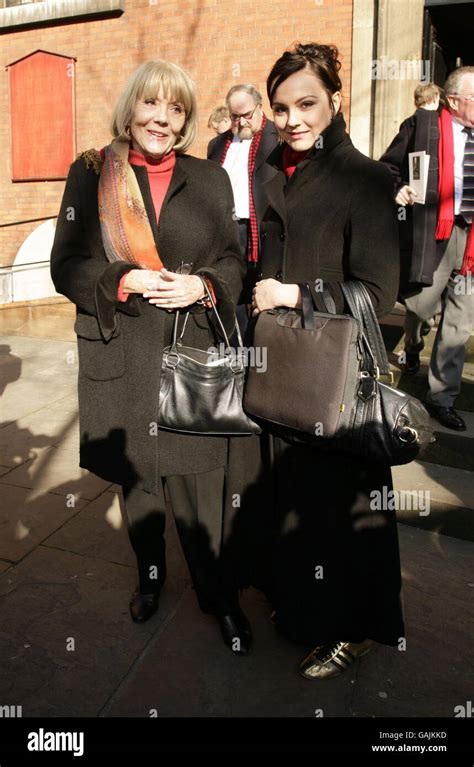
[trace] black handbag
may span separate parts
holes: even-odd
[[[370,297],[364,285],[359,282],[340,283],[351,314],[338,315],[332,297],[326,289],[322,295],[329,312],[315,312],[308,285],[301,285],[302,311],[280,309],[260,313],[253,328],[253,344],[267,348],[267,368],[265,373],[256,375],[253,369],[249,368],[244,397],[244,410],[259,423],[277,435],[291,442],[309,444],[317,448],[351,454],[368,461],[393,465],[405,464],[415,459],[423,447],[433,440],[428,413],[419,400],[382,382],[382,378],[393,379],[380,330]]]
[[[202,281],[219,327],[226,344],[225,350],[214,348],[207,351],[182,345],[182,340],[189,314],[185,318],[181,334],[178,339],[179,310],[175,315],[171,345],[164,349],[162,361],[158,424],[159,429],[188,434],[208,436],[241,436],[261,433],[261,428],[246,415],[242,406],[245,372],[244,351],[237,322],[236,324],[239,340],[239,349],[232,348],[214,301],[206,283]]]

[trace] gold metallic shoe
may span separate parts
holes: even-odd
[[[340,675],[357,658],[365,654],[370,650],[373,643],[372,640],[365,640],[360,643],[340,642],[315,647],[312,651],[302,662],[299,667],[299,674],[308,679],[325,679]]]

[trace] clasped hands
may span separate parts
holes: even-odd
[[[144,298],[148,299],[149,303],[169,311],[189,306],[206,296],[202,280],[196,275],[185,275],[172,272],[163,268],[159,271],[140,269],[132,269],[126,276],[123,286],[124,293],[137,293],[142,294]]]

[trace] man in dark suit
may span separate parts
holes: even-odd
[[[471,228],[474,208],[474,67],[467,66],[453,70],[445,84],[446,107],[439,113],[420,110],[402,124],[400,131],[380,160],[391,170],[395,183],[395,200],[398,205],[406,207],[407,214],[400,222],[403,273],[404,256],[408,255],[406,275],[409,290],[404,294],[407,311],[405,326],[405,350],[408,372],[415,373],[419,367],[419,354],[424,345],[421,335],[422,323],[435,314],[441,301],[442,318],[435,337],[428,376],[429,388],[425,404],[431,415],[446,427],[460,431],[466,430],[465,422],[453,406],[461,388],[465,346],[472,332],[474,320],[474,295],[471,284],[474,267],[474,235]],[[425,151],[430,157],[425,205],[415,205],[416,192],[408,183],[408,165],[410,152]]]
[[[273,122],[267,119],[263,111],[261,94],[251,85],[234,85],[227,94],[226,101],[230,114],[231,126],[229,130],[209,141],[207,157],[221,165],[229,175],[234,193],[235,217],[238,223],[242,257],[246,259],[248,268],[246,284],[244,289],[243,300],[248,304],[255,281],[259,278],[259,266],[260,225],[268,204],[263,184],[274,176],[277,171],[265,161],[278,142],[278,136]],[[240,325],[244,325],[242,314],[242,309],[239,313]]]

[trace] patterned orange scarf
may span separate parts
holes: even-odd
[[[125,261],[142,268],[159,271],[164,266],[159,256],[136,176],[128,160],[130,146],[128,141],[120,141],[115,138],[109,146],[105,147],[105,157],[101,171],[98,192],[99,216],[103,241],[107,259],[112,262],[117,261]]]

